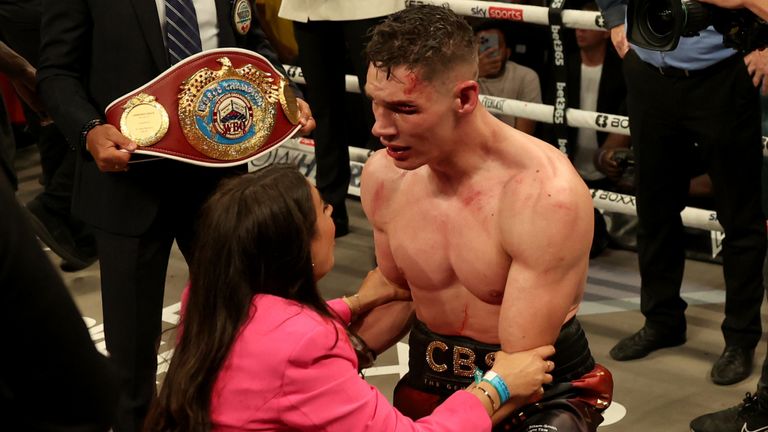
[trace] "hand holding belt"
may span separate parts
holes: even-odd
[[[242,164],[275,148],[293,136],[299,128],[299,111],[295,96],[287,80],[263,57],[253,52],[235,48],[226,48],[206,51],[189,57],[178,63],[147,84],[112,102],[106,109],[107,121],[140,146],[134,153],[160,156],[198,165],[220,167]]]

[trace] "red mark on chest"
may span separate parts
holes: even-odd
[[[465,305],[464,312],[464,316],[461,325],[459,329],[459,335],[463,334],[464,331],[468,322],[469,317],[468,310],[468,305]]]
[[[475,191],[461,197],[461,201],[464,206],[469,207],[473,205],[474,204],[479,203],[480,199],[483,195],[481,191]]]

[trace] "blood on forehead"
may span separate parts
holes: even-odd
[[[417,92],[422,88],[425,83],[418,73],[413,71],[409,71],[405,74],[404,85],[404,95],[411,95]]]

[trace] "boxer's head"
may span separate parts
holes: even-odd
[[[400,168],[413,169],[451,154],[450,147],[458,137],[457,130],[462,120],[472,113],[477,105],[479,88],[476,81],[478,68],[477,42],[472,29],[463,19],[448,9],[435,6],[417,6],[407,8],[392,15],[374,29],[366,51],[369,61],[366,88],[367,95],[371,98],[376,122],[372,131],[388,149],[388,153]]]
[[[449,74],[456,73],[457,68],[468,75],[464,79],[475,79],[477,70],[477,42],[472,29],[466,21],[449,9],[436,6],[424,5],[407,8],[391,15],[373,30],[366,51],[370,64],[389,76],[394,68],[401,67],[418,74],[421,80],[432,82]]]

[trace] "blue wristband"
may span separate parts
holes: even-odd
[[[501,404],[506,403],[510,398],[510,393],[508,388],[505,382],[499,375],[492,371],[487,371],[482,380],[487,382],[492,385],[499,395]]]
[[[473,373],[474,379],[474,384],[476,385],[480,383],[482,381],[483,373],[481,369],[477,367],[476,366]]]

